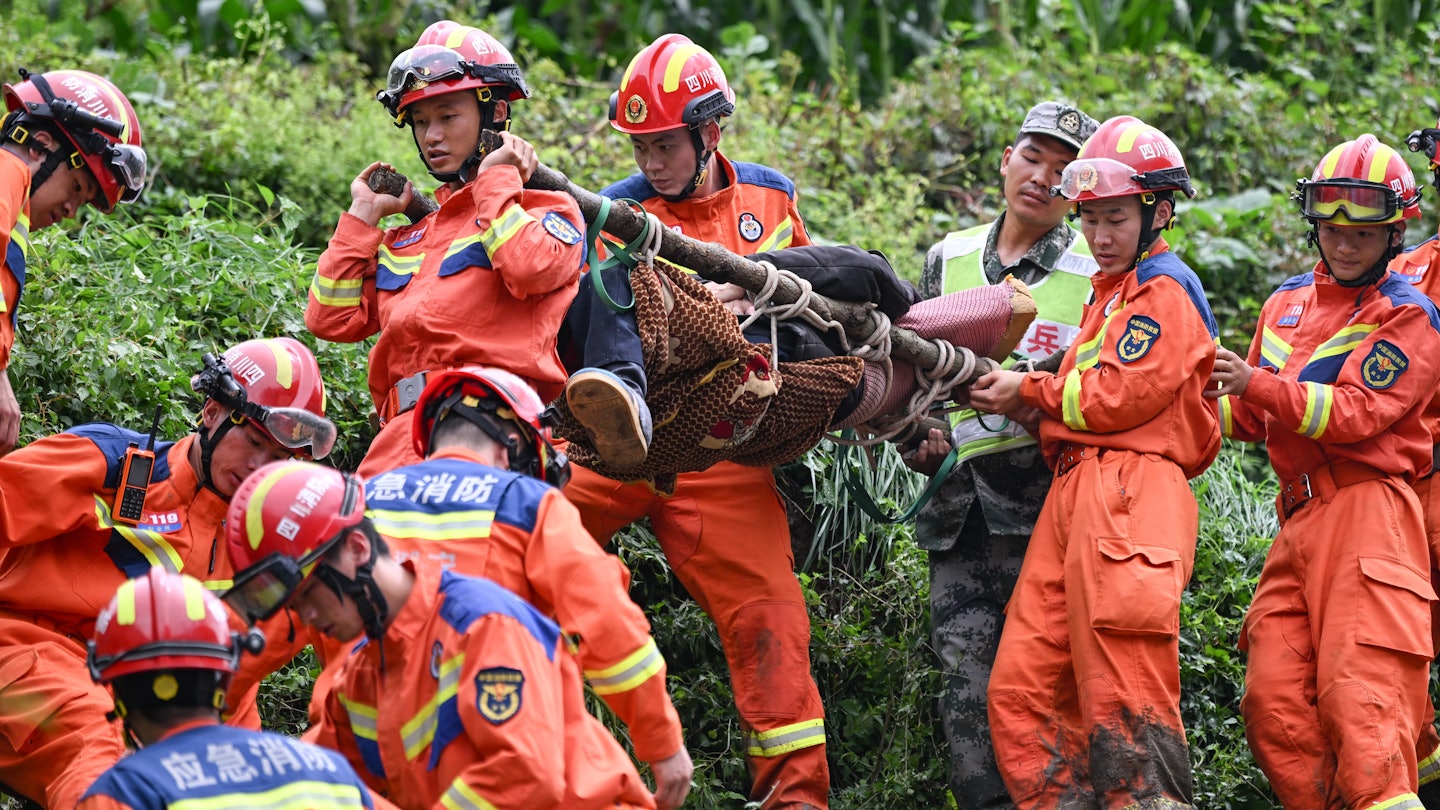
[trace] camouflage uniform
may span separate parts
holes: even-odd
[[[1026,548],[1053,475],[1034,442],[958,463],[916,519],[916,545],[929,552],[932,644],[942,663],[945,679],[940,708],[951,761],[949,784],[960,808],[1014,808],[995,764],[985,694],[1001,633],[1004,607],[1014,589]],[[996,246],[1004,213],[986,236],[982,259],[985,276],[993,284],[1009,274],[1030,285],[1045,279],[1080,236],[1064,222],[1055,227],[1011,267],[1001,266]],[[945,242],[929,250],[920,289],[928,299],[944,292]]]

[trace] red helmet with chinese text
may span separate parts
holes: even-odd
[[[520,69],[507,49],[491,35],[477,28],[443,20],[428,27],[420,36],[415,46],[403,52],[394,59],[388,72],[386,89],[376,96],[395,119],[398,126],[406,124],[406,108],[419,100],[464,90],[474,90],[482,103],[498,99],[510,101],[528,98],[530,94]]]
[[[684,126],[693,127],[710,119],[730,115],[734,110],[734,94],[717,60],[706,50],[681,34],[667,34],[654,41],[633,58],[622,77],[619,88],[610,98],[609,118],[615,129],[628,134],[652,133]]]
[[[232,496],[225,524],[225,543],[236,573],[233,586],[225,595],[225,602],[251,623],[268,618],[280,609],[304,580],[311,576],[324,556],[352,529],[360,526],[364,518],[365,504],[363,488],[357,478],[311,462],[289,460],[267,464],[249,475]]]
[[[131,103],[115,85],[103,77],[82,70],[60,70],[43,73],[30,73],[21,69],[21,83],[3,85],[7,113],[0,138],[26,145],[36,128],[56,130],[67,140],[51,159],[32,179],[32,189],[41,186],[62,160],[75,168],[86,167],[100,189],[91,204],[108,214],[118,202],[134,202],[139,196],[146,178],[147,160],[142,145],[141,127]]]
[[[1340,226],[1369,226],[1392,223],[1420,217],[1420,189],[1411,170],[1398,151],[1378,140],[1374,135],[1366,133],[1331,149],[1319,162],[1309,180],[1297,180],[1297,191],[1293,198],[1300,204],[1302,215],[1313,223],[1321,221]]]
[[[258,636],[243,636],[230,630],[228,616],[220,600],[208,591],[201,582],[188,575],[169,572],[156,565],[144,575],[124,582],[97,618],[94,639],[90,642],[87,660],[92,678],[101,684],[132,674],[184,669],[212,670],[229,676],[237,670],[242,649],[258,652],[264,641]]]
[[[1195,194],[1182,154],[1168,136],[1158,129],[1132,116],[1120,116],[1104,121],[1086,142],[1076,158],[1065,169],[1059,186],[1051,192],[1077,203],[1119,197],[1177,190],[1193,198]]]
[[[229,349],[218,360],[209,354],[203,356],[204,368],[190,381],[194,390],[232,409],[232,420],[236,425],[249,420],[274,441],[283,446],[314,458],[324,458],[334,447],[336,428],[325,416],[325,393],[318,364],[312,352],[293,337],[246,340]]]
[[[477,426],[509,451],[510,469],[562,487],[569,475],[567,458],[552,446],[551,417],[540,398],[530,385],[516,375],[500,369],[478,366],[468,366],[432,374],[417,401],[412,427],[415,448],[422,457],[428,456],[437,425],[450,417],[459,417]],[[511,423],[519,430],[522,439],[518,443],[491,419]]]

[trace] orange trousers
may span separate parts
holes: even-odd
[[[373,440],[356,472],[363,480],[405,466],[418,463],[423,460],[414,448],[412,429],[415,412],[413,408],[388,420]]]
[[[1311,477],[1315,496],[1286,519],[1268,555],[1245,624],[1241,646],[1249,652],[1242,709],[1251,750],[1285,808],[1367,807],[1382,801],[1393,807],[1418,807],[1416,740],[1427,718],[1428,666],[1434,649],[1430,629],[1430,601],[1434,599],[1420,505],[1410,487],[1394,479],[1379,479],[1336,488],[1323,473]]]
[[[785,510],[770,470],[722,462],[703,472],[680,475],[674,495],[661,496],[645,483],[620,483],[575,465],[564,494],[577,506],[587,529],[604,544],[620,529],[647,515],[675,575],[717,625],[729,667],[737,707],[746,736],[747,761],[754,783],[751,796],[767,810],[810,804],[818,809],[828,807],[829,778],[823,727],[823,705],[809,668],[810,624],[801,589],[796,579]]]
[[[998,765],[1012,798],[1021,810],[1067,808],[1190,807],[1194,788],[1179,706],[1178,628],[1181,594],[1192,570],[1199,512],[1184,475],[1175,463],[1154,454],[1087,448],[1084,459],[1057,475],[1039,517],[1011,599],[988,691],[991,732]]]
[[[74,808],[89,785],[122,757],[126,751],[121,724],[105,719],[114,706],[107,688],[92,683],[85,661],[85,649],[82,642],[24,621],[0,618],[0,781],[45,808]]]

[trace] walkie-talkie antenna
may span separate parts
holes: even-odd
[[[155,439],[162,416],[163,412],[163,404],[157,405],[146,449],[147,452],[153,452],[155,443]]]

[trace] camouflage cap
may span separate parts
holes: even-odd
[[[1085,142],[1097,129],[1099,123],[1079,109],[1054,101],[1044,101],[1037,104],[1029,110],[1019,131],[1018,135],[1033,134],[1043,134],[1057,139],[1064,143],[1074,147],[1077,151],[1081,149]]]

